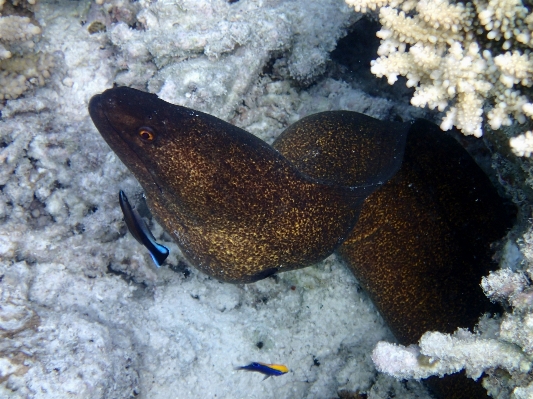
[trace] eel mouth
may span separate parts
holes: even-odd
[[[88,107],[90,116],[94,124],[101,135],[113,151],[127,167],[131,170],[146,192],[150,189],[155,188],[162,193],[163,191],[160,185],[146,166],[144,162],[135,150],[129,141],[124,138],[119,130],[115,128],[109,117],[109,110],[105,103],[107,98],[102,94],[97,94],[92,97]]]

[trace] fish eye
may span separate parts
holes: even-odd
[[[139,136],[143,141],[148,143],[153,142],[156,136],[154,131],[151,128],[147,127],[141,127],[138,132]]]

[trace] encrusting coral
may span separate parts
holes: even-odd
[[[475,0],[471,2],[456,2],[445,0],[345,0],[358,11],[364,12],[380,8],[379,17],[382,28],[377,35],[382,40],[378,52],[379,58],[371,62],[371,71],[378,77],[387,77],[389,84],[393,84],[399,75],[407,77],[407,86],[416,88],[411,103],[416,106],[447,111],[440,125],[443,130],[449,130],[454,125],[465,134],[480,137],[483,133],[483,112],[486,107],[486,120],[493,130],[510,125],[515,118],[520,124],[533,117],[533,100],[528,89],[532,86],[533,60],[529,54],[533,44],[533,16],[520,0]],[[513,142],[519,147],[512,146],[517,154],[527,155],[531,152],[519,150],[521,142]]]
[[[0,31],[1,33],[0,37],[2,40],[3,44],[0,44],[0,59],[4,59],[11,58],[12,54],[6,47],[17,46],[21,49],[27,48],[31,50],[34,46],[33,37],[41,33],[41,29],[37,26],[31,23],[31,18],[19,16],[11,15],[0,18]]]
[[[43,53],[31,53],[21,57],[15,57],[0,61],[0,100],[9,99],[14,99],[19,97],[33,85],[43,86],[46,79],[50,77],[49,69],[53,66],[53,56]]]
[[[6,4],[5,0],[0,0],[0,101],[19,98],[26,90],[34,86],[43,86],[46,79],[50,77],[50,70],[53,65],[53,60],[51,55],[35,51],[35,44],[40,39],[41,29],[28,15],[15,15],[14,13],[29,14],[37,0],[28,0],[23,2],[16,0],[12,0]],[[4,106],[0,104],[0,110]]]

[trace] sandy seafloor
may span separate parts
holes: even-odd
[[[145,85],[165,99],[218,115],[270,141],[291,122],[306,114],[329,109],[350,109],[385,118],[394,111],[408,118],[421,112],[379,97],[371,97],[344,82],[320,75],[327,66],[324,60],[355,17],[342,1],[309,2],[307,10],[297,8],[298,1],[240,1],[243,10],[270,22],[261,12],[285,21],[284,33],[275,23],[258,27],[257,37],[208,55],[209,38],[196,50],[173,55],[175,62],[161,61],[166,54],[135,59],[135,52],[127,47],[129,29],[113,21],[106,32],[89,34],[84,23],[91,3],[82,1],[42,1],[35,14],[44,32],[37,49],[54,55],[57,62],[47,85],[6,104],[0,126],[0,398],[22,398],[335,398],[340,390],[367,392],[369,398],[430,398],[423,387],[417,382],[398,382],[376,372],[369,355],[378,340],[394,340],[374,307],[348,270],[333,255],[318,265],[246,285],[223,284],[185,265],[178,249],[157,225],[152,225],[155,236],[172,251],[165,266],[156,270],[145,250],[127,233],[117,199],[118,189],[125,190],[134,204],[142,197],[139,185],[106,144],[90,121],[86,107],[91,96],[112,86],[115,81],[137,87]],[[284,363],[291,369],[287,375],[262,381],[262,375],[233,370],[251,361]],[[298,54],[306,49],[304,40],[321,40],[321,34],[332,41],[310,58]],[[307,87],[285,78],[287,68],[294,74],[309,75],[315,84]],[[176,1],[182,13],[213,19],[217,16],[196,12],[191,2]],[[229,5],[221,1],[197,1],[197,7],[219,7],[228,10]],[[156,70],[155,78],[131,78],[130,74]],[[298,30],[303,21],[320,27]],[[338,12],[338,25],[330,26],[323,21],[332,21]],[[279,62],[272,67],[271,55],[275,52]],[[265,67],[280,71],[264,74]],[[261,52],[262,45],[274,47]],[[255,29],[254,20],[246,29]]]

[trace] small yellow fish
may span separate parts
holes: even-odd
[[[264,380],[272,376],[279,376],[287,373],[289,370],[285,365],[277,364],[269,364],[258,362],[253,362],[248,365],[239,367],[236,369],[240,370],[253,371],[261,373],[265,375]]]

